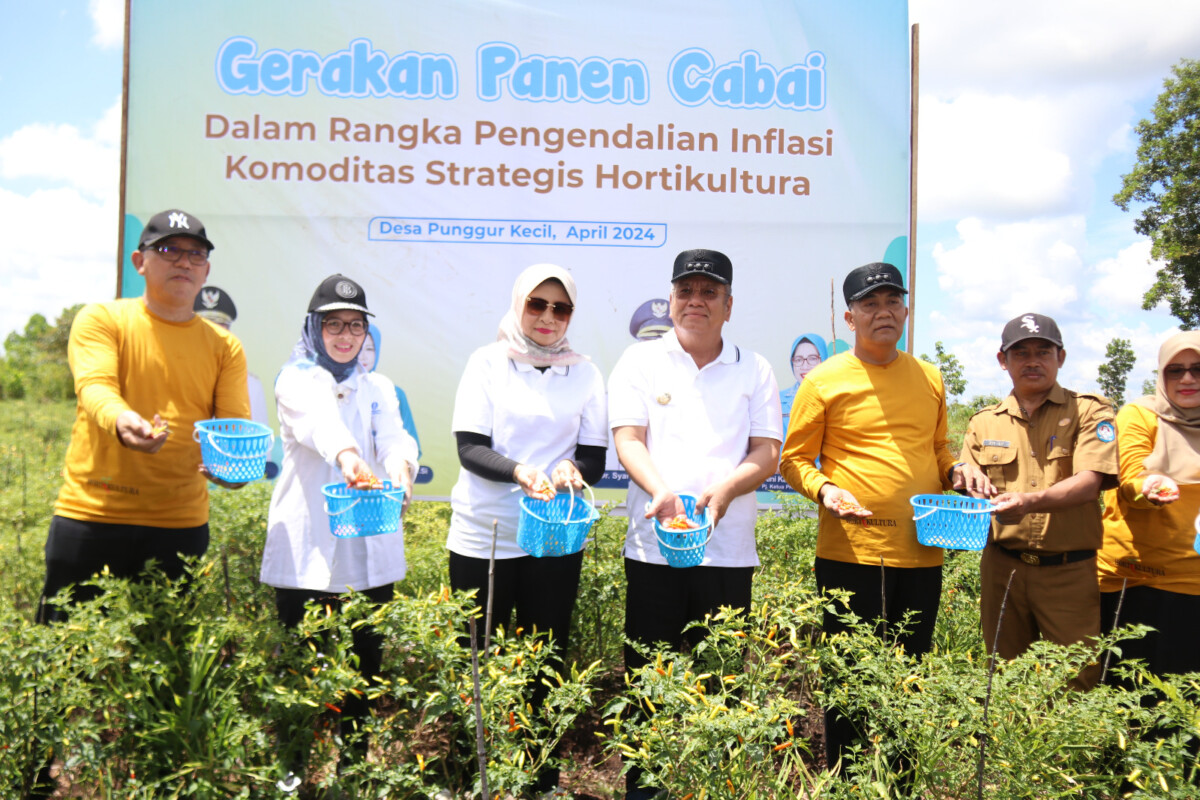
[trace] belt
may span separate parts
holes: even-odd
[[[999,551],[1012,558],[1018,559],[1031,566],[1056,566],[1081,561],[1095,556],[1097,550],[1078,550],[1052,554],[1042,554],[1025,551],[1014,550],[997,545]]]

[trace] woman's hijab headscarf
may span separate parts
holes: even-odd
[[[520,322],[524,310],[526,298],[542,283],[551,279],[558,280],[573,306],[576,302],[576,285],[569,272],[563,268],[552,264],[535,264],[523,270],[517,278],[513,288],[510,308],[500,322],[497,340],[506,343],[508,358],[537,367],[575,364],[584,361],[586,357],[573,351],[564,333],[558,340],[546,346],[540,345],[522,332]]]
[[[324,345],[322,334],[322,322],[326,312],[309,312],[302,327],[301,337],[293,348],[288,364],[308,364],[318,366],[330,372],[339,384],[348,379],[356,370],[361,368],[357,357],[346,363],[337,362],[330,357]]]
[[[1153,450],[1143,463],[1143,472],[1164,475],[1181,484],[1200,484],[1200,408],[1182,408],[1172,403],[1166,390],[1164,370],[1183,351],[1192,350],[1200,354],[1200,331],[1189,331],[1174,335],[1164,342],[1159,351],[1156,393],[1139,399],[1134,404],[1153,410],[1160,420]]]

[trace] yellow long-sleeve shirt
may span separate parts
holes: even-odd
[[[1119,591],[1127,578],[1129,586],[1144,586],[1191,595],[1200,595],[1200,556],[1193,547],[1196,534],[1195,521],[1200,510],[1200,484],[1180,484],[1180,498],[1166,506],[1155,506],[1144,499],[1138,500],[1145,476],[1142,464],[1154,448],[1159,421],[1155,412],[1141,406],[1125,405],[1118,414],[1116,420],[1120,470],[1120,486],[1106,492],[1103,519],[1103,543],[1097,562],[1101,591]]]
[[[954,460],[948,445],[946,402],[941,376],[937,368],[902,352],[888,365],[867,364],[850,353],[838,354],[808,373],[794,400],[780,466],[782,475],[794,489],[815,500],[822,485],[830,482],[852,493],[873,515],[864,519],[840,519],[821,508],[816,556],[844,562],[877,565],[881,558],[888,567],[924,567],[942,564],[943,550],[918,544],[910,496],[949,489],[948,474]]]
[[[204,524],[208,518],[207,480],[197,471],[201,461],[200,448],[192,436],[195,421],[212,418],[250,418],[246,363],[240,342],[232,334],[197,317],[183,323],[167,322],[148,311],[140,298],[87,305],[75,318],[68,343],[68,357],[78,399],[77,412],[63,472],[64,481],[54,510],[57,515],[84,521],[180,528]],[[170,426],[170,435],[158,453],[149,454],[125,448],[115,435],[115,421],[125,410],[133,410],[149,421],[157,412]]]

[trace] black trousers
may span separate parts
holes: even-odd
[[[665,565],[647,563],[625,558],[627,589],[625,616],[625,634],[631,641],[646,645],[662,642],[679,651],[692,648],[702,638],[703,632],[696,629],[684,634],[684,628],[691,622],[703,620],[706,614],[714,614],[723,606],[748,609],[751,602],[753,567],[703,567],[677,568]],[[629,671],[644,665],[648,661],[627,644],[625,650],[625,668]]]
[[[918,656],[930,651],[941,596],[942,580],[942,566],[914,568],[889,568],[817,558],[815,562],[815,574],[819,590],[844,589],[853,593],[849,600],[849,609],[865,621],[875,621],[875,633],[880,636],[895,635],[907,612],[916,612],[906,631],[900,633],[896,638],[909,655]],[[838,709],[826,709],[824,716],[825,726],[825,750],[828,768],[833,769],[850,746],[863,735],[857,720],[845,717]],[[823,630],[830,635],[848,630],[848,625],[827,609],[823,621]]]
[[[178,580],[184,576],[184,556],[203,556],[209,544],[209,524],[180,529],[83,521],[57,515],[52,517],[45,546],[46,575],[36,619],[41,624],[67,621],[67,608],[50,602],[61,590],[70,588],[71,602],[83,602],[97,597],[101,591],[93,586],[77,586],[106,568],[115,577],[137,580],[143,578],[149,562],[154,561],[169,579]],[[30,798],[50,797],[54,787],[48,760],[38,771]]]
[[[502,626],[511,631],[520,628],[527,634],[546,634],[554,641],[547,664],[560,672],[564,669],[563,656],[566,652],[581,573],[583,551],[571,555],[537,558],[530,556],[495,560],[492,597],[492,633]],[[449,571],[451,586],[455,591],[476,591],[476,602],[481,609],[487,609],[489,560],[449,552]],[[559,782],[559,769],[546,767],[535,779],[533,790],[539,793],[555,788]],[[550,689],[538,679],[530,689],[530,703],[535,710],[540,708]],[[483,649],[484,637],[482,625],[477,625],[478,647]],[[462,639],[464,647],[470,648],[469,636]],[[515,611],[515,628],[508,627]]]
[[[705,633],[699,629],[683,632],[688,623],[703,620],[707,614],[715,614],[722,606],[749,609],[752,593],[753,567],[703,567],[676,568],[667,565],[653,564],[625,558],[627,586],[625,617],[625,635],[631,641],[645,645],[663,642],[676,651],[688,650],[697,645]],[[644,770],[633,764],[626,773],[626,798],[648,797],[653,792],[639,790]],[[649,660],[627,644],[624,651],[625,668],[628,672],[647,664]]]
[[[1195,621],[1200,615],[1200,596],[1183,594],[1146,586],[1127,587],[1123,600],[1119,591],[1101,593],[1101,631],[1107,634],[1116,628],[1134,624],[1143,624],[1155,628],[1143,638],[1121,642],[1122,659],[1141,659],[1149,672],[1159,676],[1200,671],[1200,638],[1194,630]],[[1140,734],[1149,740],[1165,738],[1176,732],[1173,726],[1159,726]],[[1134,689],[1114,673],[1111,663],[1104,679],[1106,684]],[[1200,739],[1192,738],[1187,747],[1193,759],[1200,757]],[[1142,706],[1152,707],[1160,700],[1156,692],[1143,697]],[[1192,777],[1192,783],[1200,785],[1200,769]]]
[[[496,560],[492,604],[492,633],[502,626],[509,630],[509,623],[515,611],[515,625],[528,633],[547,633],[556,641],[558,653],[565,652],[579,584],[583,556],[582,552],[559,557],[535,558],[531,556]],[[449,552],[449,575],[452,588],[456,591],[476,590],[476,602],[482,610],[487,608],[489,560]],[[483,646],[481,624],[477,628],[480,637],[479,648]]]
[[[1140,659],[1145,662],[1149,671],[1155,675],[1178,674],[1200,671],[1200,637],[1195,630],[1195,621],[1200,618],[1200,595],[1190,595],[1144,586],[1127,587],[1123,601],[1120,592],[1101,592],[1101,630],[1109,634],[1114,628],[1135,624],[1143,624],[1156,628],[1142,639],[1123,641],[1120,645],[1124,659]],[[1115,683],[1110,667],[1106,682]],[[1115,619],[1119,601],[1121,606],[1119,619]]]
[[[311,602],[323,605],[334,612],[338,611],[344,595],[320,591],[289,588],[276,588],[276,607],[281,622],[285,627],[296,628],[303,618],[306,604]],[[371,685],[375,685],[381,668],[384,638],[373,626],[364,625],[354,629],[352,649],[359,661],[359,671]],[[370,703],[367,697],[348,693],[342,700],[340,721],[344,726],[348,724],[356,727],[369,715]],[[389,583],[382,586],[368,589],[360,593],[373,603],[382,604],[394,598],[394,584]],[[366,743],[360,740],[359,748],[364,752]]]
[[[194,527],[179,529],[82,521],[55,515],[51,521],[45,548],[46,576],[38,613],[38,622],[46,623],[66,620],[66,610],[49,602],[59,591],[87,580],[106,567],[113,576],[131,579],[141,578],[152,559],[169,579],[177,580],[184,575],[184,556],[203,556],[209,544],[209,527],[207,523]],[[76,587],[71,591],[72,601],[79,602],[94,598],[99,592],[96,587]]]

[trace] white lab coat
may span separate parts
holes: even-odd
[[[402,426],[394,384],[384,376],[358,369],[340,385],[326,369],[302,362],[285,366],[276,382],[275,390],[283,453],[283,465],[272,496],[260,580],[270,586],[341,593],[350,589],[361,591],[403,579],[406,572],[402,523],[394,533],[352,538],[335,538],[331,533],[322,486],[344,480],[334,458],[344,449],[354,447],[382,480],[406,468],[414,478],[419,468],[416,442]]]

